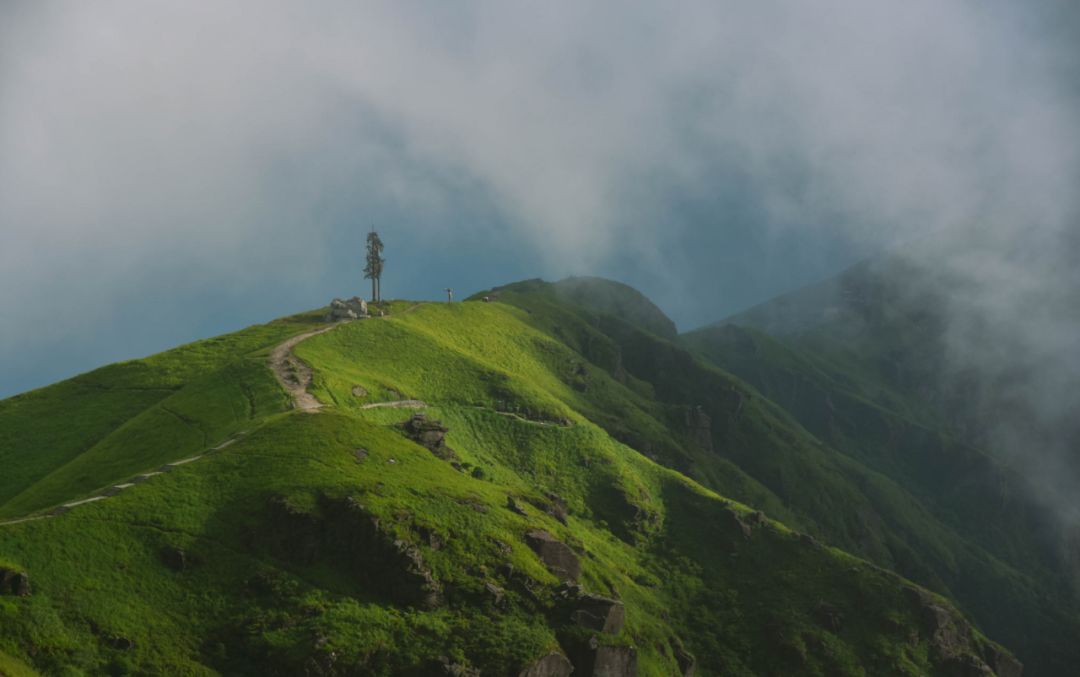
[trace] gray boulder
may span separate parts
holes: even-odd
[[[553,652],[541,658],[519,673],[518,677],[569,677],[573,671],[573,667],[569,660],[561,654],[556,652]]]
[[[439,458],[454,463],[461,462],[455,451],[446,445],[445,440],[448,429],[437,420],[429,419],[423,412],[418,412],[401,425],[407,437],[417,443],[426,448]]]
[[[586,594],[576,601],[574,610],[570,614],[571,620],[577,625],[587,629],[610,634],[618,634],[624,625],[625,617],[625,609],[622,602],[594,594]]]
[[[611,646],[601,645],[595,636],[577,647],[570,654],[575,676],[594,677],[637,677],[637,653],[635,648],[630,646]]]
[[[551,502],[544,506],[544,511],[564,525],[566,525],[569,511],[566,501],[562,497],[554,493],[548,492],[544,495]]]
[[[507,496],[507,508],[512,512],[521,516],[528,516],[528,513],[522,505],[518,502],[511,496]]]
[[[365,300],[357,296],[347,300],[335,299],[330,303],[330,312],[323,318],[327,321],[338,321],[356,319],[368,316],[368,308]]]
[[[570,547],[556,539],[553,535],[544,530],[535,529],[528,531],[525,535],[525,541],[552,573],[564,579],[577,580],[580,575],[580,562],[577,556]]]

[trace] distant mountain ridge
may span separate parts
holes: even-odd
[[[946,271],[902,256],[890,256],[857,265],[836,277],[780,297],[682,337],[682,343],[750,383],[794,415],[814,436],[861,459],[923,497],[929,509],[1038,582],[1029,595],[1054,600],[1044,609],[1031,608],[1021,623],[1014,614],[988,610],[980,616],[985,628],[998,637],[1030,637],[1030,620],[1041,616],[1054,627],[1064,618],[1076,618],[1080,588],[1080,534],[1049,505],[1033,481],[1030,469],[1002,448],[1011,442],[999,433],[1003,426],[1024,429],[1031,440],[1080,441],[1076,428],[1045,425],[1029,405],[1010,397],[1007,370],[983,371],[956,358],[955,330],[948,325],[966,291],[965,281]],[[1039,662],[1053,650],[1045,647],[1026,651],[1032,673],[1062,674],[1065,665],[1050,669]],[[974,585],[959,597],[973,610],[987,592]],[[1057,466],[1062,484],[1073,483],[1067,466]]]
[[[559,299],[595,312],[611,315],[662,338],[673,340],[678,336],[675,323],[654,303],[639,291],[628,285],[615,281],[597,277],[577,276],[551,283],[538,279],[524,281],[495,288],[488,295],[495,296],[504,291],[552,295]],[[481,291],[474,299],[485,294]]]

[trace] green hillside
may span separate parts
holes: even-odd
[[[288,402],[263,363],[270,347],[315,325],[315,315],[290,318],[180,347],[148,358],[114,364],[57,384],[0,401],[0,463],[6,470],[0,478],[0,517],[19,515],[79,497],[131,475],[213,446],[262,416],[286,410]]]
[[[1061,522],[1032,491],[1023,470],[992,453],[988,438],[995,410],[979,392],[993,387],[973,374],[947,369],[944,345],[945,307],[950,281],[895,257],[858,265],[839,277],[779,298],[719,324],[683,335],[681,343],[711,362],[739,376],[795,417],[809,432],[836,449],[896,481],[919,500],[926,510],[965,541],[964,549],[952,548],[953,565],[933,588],[947,591],[970,611],[983,628],[1018,652],[1031,674],[1071,674],[1076,663],[1071,637],[1080,636],[1080,603],[1072,527]],[[1019,575],[1006,584],[984,564],[992,558]],[[1010,404],[1009,417],[1025,416],[1023,408]],[[1032,438],[1038,439],[1038,421],[1028,423]]]
[[[530,675],[575,675],[836,675],[1019,674],[1019,666],[946,599],[904,580],[890,568],[934,585],[973,559],[986,562],[982,584],[1001,584],[1009,594],[1027,594],[1025,577],[929,512],[897,479],[809,434],[790,414],[739,379],[678,347],[658,312],[622,287],[596,281],[567,287],[534,282],[487,292],[493,302],[388,306],[388,316],[340,324],[298,343],[292,352],[313,370],[309,390],[324,406],[317,411],[290,410],[290,397],[266,364],[273,346],[321,326],[316,312],[104,369],[0,403],[0,459],[10,471],[0,482],[0,581],[0,671],[49,674]],[[107,497],[56,511],[55,506],[99,496]]]

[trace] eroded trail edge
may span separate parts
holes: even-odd
[[[276,378],[292,399],[293,408],[306,411],[317,411],[324,405],[307,391],[312,382],[312,369],[292,353],[293,348],[302,341],[333,329],[343,323],[337,323],[296,335],[283,342],[272,350],[269,360],[269,365]]]

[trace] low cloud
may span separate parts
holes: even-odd
[[[1054,260],[1075,225],[1077,177],[1076,12],[1061,2],[1010,3],[954,0],[794,2],[568,3],[404,3],[162,2],[29,2],[5,4],[0,20],[0,298],[0,361],[11,367],[0,395],[42,382],[57,354],[74,353],[91,338],[152,325],[166,329],[116,351],[87,351],[79,368],[176,339],[166,328],[192,312],[208,318],[260,295],[270,316],[323,298],[345,228],[360,230],[376,219],[416,249],[466,256],[454,246],[463,241],[535,251],[533,275],[601,271],[649,281],[655,297],[702,321],[719,312],[720,271],[701,246],[736,251],[750,237],[788,252],[789,244],[828,238],[864,251],[932,238],[939,263],[978,280],[970,306],[992,306],[1003,284],[1026,291],[995,308],[1006,328],[1073,269]],[[1035,355],[1056,355],[1072,326],[1046,334],[1037,322],[1025,336],[1008,338]],[[1020,239],[1031,243],[1030,260],[1017,271],[1006,255]],[[982,260],[940,255],[978,242]],[[13,377],[26,355],[38,371]],[[1056,305],[1039,321],[1055,322]]]

